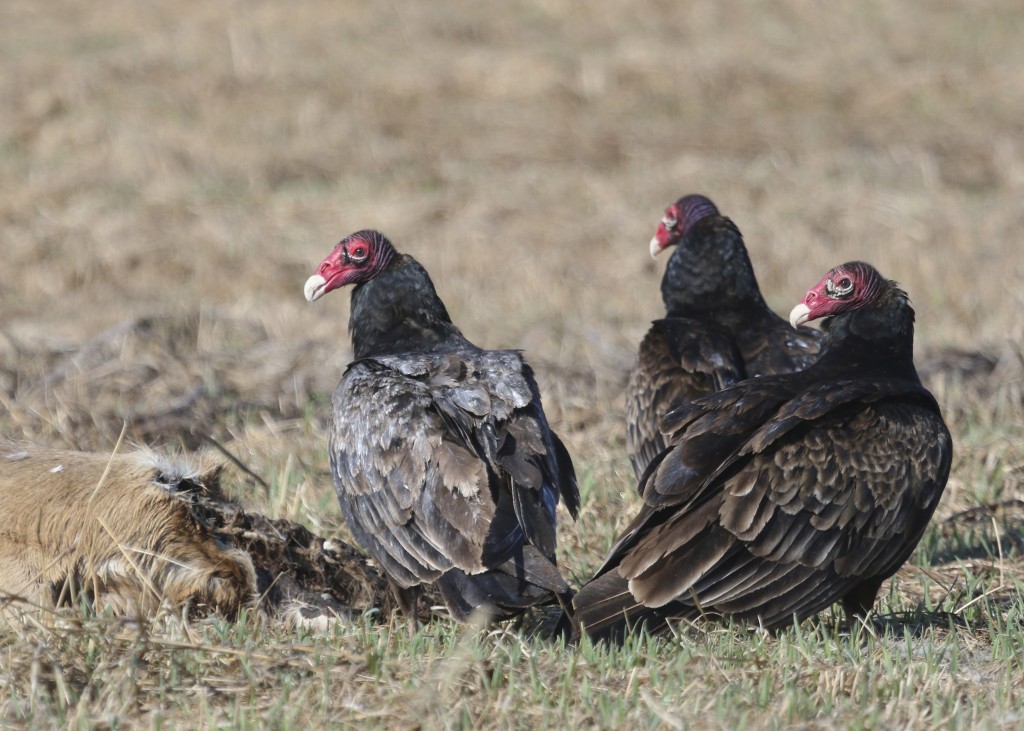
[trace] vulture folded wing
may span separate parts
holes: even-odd
[[[795,390],[791,381],[780,377],[766,377],[745,381],[740,385],[679,406],[662,419],[662,428],[672,448],[659,456],[659,463],[650,469],[641,482],[641,493],[646,504],[656,508],[684,504],[693,500],[708,481],[708,475],[740,450],[746,441],[791,398]]]
[[[686,318],[666,318],[655,322],[641,343],[637,363],[630,374],[626,389],[627,448],[636,476],[640,477],[648,465],[667,445],[660,428],[661,419],[673,408],[732,385],[745,377],[742,358],[731,336],[713,324]]]
[[[335,418],[331,438],[331,457],[341,505],[358,541],[366,546],[400,584],[408,586],[434,580],[453,567],[471,576],[508,561],[526,540],[553,562],[555,551],[555,509],[560,491],[572,513],[580,502],[569,455],[547,425],[532,375],[517,352],[475,350],[461,353],[382,356],[353,363],[335,394]]]
[[[365,546],[401,586],[411,586],[434,580],[454,566],[472,574],[484,570],[482,555],[488,527],[495,510],[486,466],[459,430],[441,415],[432,395],[427,373],[412,377],[379,361],[368,359],[351,364],[334,395],[334,418],[330,440],[330,455],[341,506],[358,542]]]
[[[813,614],[846,595],[862,582],[886,579],[909,557],[937,504],[950,469],[951,445],[949,434],[927,393],[904,382],[904,393],[879,397],[887,384],[863,382],[862,400],[850,397],[851,387],[835,389],[845,397],[828,408],[790,403],[718,470],[681,511],[648,511],[629,545],[617,545],[619,569],[637,600],[653,608],[674,600],[767,625]],[[793,421],[790,411],[799,406],[809,410],[809,419],[773,433],[773,420]]]
[[[557,436],[551,431],[543,411],[539,392],[532,372],[519,353],[511,351],[486,351],[478,354],[477,372],[492,396],[493,410],[490,418],[482,421],[478,427],[475,443],[482,444],[489,470],[496,480],[496,510],[487,543],[487,566],[494,566],[509,559],[524,539],[553,562],[556,544],[555,513],[560,493],[571,514],[576,515],[579,503],[578,490],[570,458]]]

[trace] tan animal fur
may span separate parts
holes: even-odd
[[[244,551],[223,545],[191,515],[188,494],[216,487],[220,465],[199,468],[168,462],[148,451],[112,455],[65,451],[0,439],[0,597],[14,596],[46,609],[86,600],[122,614],[150,613],[164,602],[177,606],[188,604],[194,612],[214,610],[232,617],[255,597],[256,577],[251,558]]]

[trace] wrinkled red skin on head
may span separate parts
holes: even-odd
[[[659,224],[654,237],[657,241],[659,246],[659,250],[663,250],[667,248],[678,244],[682,236],[683,226],[684,222],[681,217],[677,205],[673,204],[667,208],[663,216],[663,220]],[[665,227],[664,219],[671,219],[677,221],[676,226],[670,230]]]
[[[349,284],[364,282],[373,277],[381,267],[379,263],[381,248],[372,241],[368,241],[358,236],[351,236],[342,240],[328,256],[321,263],[315,272],[325,279],[324,294]],[[366,251],[365,256],[359,257],[361,251]]]
[[[673,204],[667,208],[654,237],[660,251],[670,246],[679,244],[683,237],[691,227],[699,221],[709,216],[719,215],[719,211],[713,202],[705,196],[700,194],[689,194],[679,199]],[[672,220],[676,222],[671,228],[665,227],[665,220]]]
[[[864,283],[858,273],[848,269],[844,265],[832,269],[812,288],[808,291],[802,301],[805,306],[810,310],[806,321],[809,321],[856,309],[864,303]],[[838,297],[829,293],[828,284],[830,280],[835,285],[844,279],[849,279],[853,284],[852,292],[844,297]]]
[[[824,282],[808,291],[802,302],[811,310],[805,321],[809,321],[832,315],[839,311],[842,311],[847,303],[843,300],[838,300],[830,298],[824,293]]]
[[[323,294],[351,283],[357,274],[357,270],[344,264],[344,253],[340,246],[328,255],[317,268],[316,273],[323,277],[326,282],[323,288]]]

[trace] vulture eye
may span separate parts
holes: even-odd
[[[826,292],[830,297],[837,298],[841,298],[850,294],[854,287],[853,281],[848,277],[843,277],[836,282],[829,278],[826,282]]]
[[[677,219],[671,217],[666,215],[661,222],[665,229],[669,231],[674,230],[678,223]]]
[[[357,245],[351,249],[348,253],[350,258],[354,261],[360,261],[364,260],[367,256],[367,248],[362,245]]]

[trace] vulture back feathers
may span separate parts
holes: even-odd
[[[722,617],[771,629],[806,618],[841,600],[849,614],[869,614],[880,585],[911,555],[938,503],[950,472],[953,444],[934,397],[920,384],[912,359],[914,314],[905,293],[867,264],[854,262],[832,269],[791,313],[793,327],[820,317],[829,317],[819,360],[803,372],[749,379],[675,409],[663,419],[669,445],[648,467],[641,488],[644,504],[592,580],[580,590],[574,601],[578,623],[593,638],[620,637],[631,625],[643,623],[658,631],[672,618]]]
[[[410,600],[420,588],[430,586],[439,590],[453,618],[465,620],[477,609],[497,618],[511,617],[532,606],[560,601],[565,607],[573,593],[556,567],[556,506],[561,498],[574,518],[579,509],[579,495],[571,459],[546,419],[533,373],[518,351],[488,351],[471,344],[453,324],[425,269],[410,256],[398,254],[383,234],[363,230],[342,240],[305,284],[306,297],[312,302],[335,287],[354,283],[349,327],[355,355],[334,393],[329,457],[341,509],[356,540],[374,557],[400,592]]]
[[[629,377],[626,390],[627,450],[638,479],[652,459],[667,446],[658,424],[671,408],[722,389],[748,377],[787,373],[805,368],[815,360],[821,335],[812,329],[793,329],[767,306],[761,294],[740,231],[730,219],[720,214],[714,203],[702,195],[686,195],[667,209],[650,244],[652,256],[671,246],[675,247],[660,285],[667,316],[654,322],[639,347],[637,362]]]

